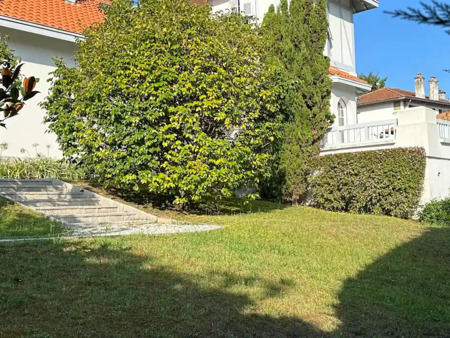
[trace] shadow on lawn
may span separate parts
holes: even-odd
[[[43,216],[21,207],[10,201],[1,197],[0,198],[0,239],[11,237],[19,237],[55,235],[61,233],[63,230],[57,222],[48,219]]]
[[[246,213],[267,212],[271,212],[275,210],[281,210],[291,206],[286,204],[257,200],[249,201],[242,198],[232,198],[221,200],[216,204],[206,205],[200,204],[187,211],[180,209],[173,205],[167,205],[164,199],[160,200],[156,197],[151,195],[146,195],[141,192],[135,192],[125,191],[112,187],[106,188],[101,184],[94,182],[73,182],[74,185],[82,186],[84,188],[93,192],[110,197],[116,197],[124,201],[143,207],[150,206],[161,211],[169,211],[180,212],[188,214],[203,215],[225,215]]]
[[[253,288],[263,288],[266,299],[280,296],[292,286],[290,282],[282,279],[275,283],[253,276],[239,276],[229,273],[211,273],[206,276],[176,273],[163,266],[154,258],[136,256],[120,241],[32,243],[0,246],[0,336],[49,336],[205,337],[267,337],[396,336],[425,336],[446,337],[450,331],[450,229],[432,229],[422,237],[399,247],[375,262],[353,279],[346,281],[339,295],[340,302],[335,311],[342,324],[334,333],[323,332],[298,318],[281,316],[277,318],[249,313],[257,304],[246,295],[233,292],[233,287],[243,283]],[[209,284],[215,280],[213,289]]]

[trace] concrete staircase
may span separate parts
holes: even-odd
[[[54,179],[24,180],[0,179],[0,196],[43,214],[48,217],[64,224],[76,235],[106,233],[120,233],[121,230],[136,226],[154,226],[158,221],[157,217],[137,209],[64,182]]]

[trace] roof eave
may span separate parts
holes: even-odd
[[[379,1],[377,0],[353,0],[353,7],[354,13],[358,13],[369,10],[374,9],[379,7]]]
[[[358,90],[360,92],[368,92],[371,90],[372,86],[369,84],[364,83],[350,79],[348,79],[341,77],[337,75],[332,75],[330,77],[333,83],[339,83],[351,86]]]
[[[63,30],[56,28],[35,23],[14,18],[8,16],[0,15],[0,27],[4,27],[33,34],[35,34],[61,40],[72,42],[76,42],[77,39],[84,39],[84,35],[77,33]]]
[[[447,102],[438,101],[434,101],[429,99],[425,99],[407,96],[403,96],[403,97],[381,100],[372,102],[364,103],[357,103],[358,106],[367,106],[376,104],[393,102],[405,100],[410,100],[414,102],[419,102],[443,106],[450,107],[450,102],[446,103]]]

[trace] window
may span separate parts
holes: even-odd
[[[394,102],[394,111],[400,110],[401,108],[401,102]]]
[[[345,100],[340,99],[338,103],[338,124],[339,126],[343,126],[345,125],[346,111],[346,105],[344,101]]]

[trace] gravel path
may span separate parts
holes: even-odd
[[[20,242],[37,240],[60,239],[85,238],[90,237],[106,237],[130,235],[136,234],[155,235],[185,233],[209,231],[222,229],[224,227],[212,225],[183,225],[161,224],[147,224],[145,225],[139,225],[135,226],[131,225],[117,226],[97,226],[87,225],[74,227],[70,227],[70,234],[60,236],[9,238],[0,239],[0,243],[9,242]]]

